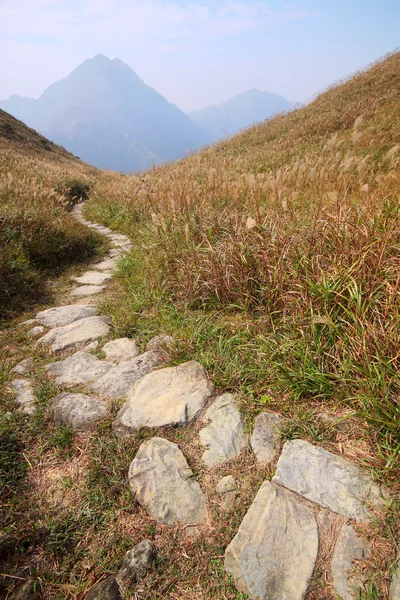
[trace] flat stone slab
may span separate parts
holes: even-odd
[[[64,326],[84,318],[86,318],[99,315],[97,309],[91,306],[86,305],[69,305],[65,306],[55,307],[40,312],[36,315],[36,319],[43,325],[51,328]]]
[[[112,278],[112,274],[104,273],[97,271],[86,271],[82,276],[76,277],[72,277],[71,280],[83,285],[101,285]]]
[[[100,360],[96,357],[84,351],[76,353],[72,356],[64,360],[53,363],[45,367],[47,372],[47,376],[60,386],[70,386],[88,383],[98,379],[112,368],[112,364]]]
[[[92,266],[97,270],[102,271],[111,271],[115,269],[117,263],[117,259],[110,259],[112,258],[101,261],[100,263],[96,263],[96,264]]]
[[[392,577],[391,586],[390,584],[389,600],[400,600],[400,561],[399,561],[395,569],[394,573]]]
[[[34,413],[36,409],[35,404],[35,397],[33,392],[33,388],[31,382],[25,379],[15,379],[8,384],[8,386],[12,391],[15,395],[15,399],[20,408],[20,411],[24,413],[29,415]]]
[[[251,445],[258,461],[263,464],[268,464],[272,462],[278,454],[279,448],[280,436],[278,428],[281,426],[284,420],[281,416],[275,413],[265,412],[260,414],[256,417],[255,426],[251,438]]]
[[[121,338],[119,339],[113,340],[105,344],[102,349],[105,354],[106,360],[114,361],[116,362],[125,361],[130,359],[135,358],[140,354],[140,349],[135,340],[127,338]]]
[[[177,445],[164,439],[156,437],[142,443],[136,456],[130,466],[128,475],[130,488],[136,499],[149,515],[161,523],[172,525],[176,523],[191,524],[204,523],[206,519],[206,509],[205,498],[199,484],[193,477],[193,472],[189,467],[183,454]]]
[[[382,506],[385,502],[379,486],[375,484],[371,477],[351,462],[343,458],[302,440],[292,440],[285,444],[272,481],[294,491],[308,499],[344,516],[360,521],[368,518],[369,514],[366,504],[370,503],[376,506]]]
[[[185,425],[194,419],[212,394],[214,389],[212,383],[208,380],[204,368],[197,362],[191,361],[175,367],[171,367],[158,370],[143,377],[128,393],[126,401],[118,413],[114,424],[115,432],[120,435],[133,433],[142,427],[152,428],[167,425]]]
[[[156,352],[147,352],[131,360],[121,362],[116,366],[111,369],[94,383],[90,385],[90,389],[100,395],[110,399],[119,398],[125,396],[128,392],[135,384],[139,380],[147,374],[154,368],[162,363],[163,359],[161,354]]]
[[[83,345],[108,335],[111,330],[110,324],[111,320],[109,317],[98,316],[94,316],[79,320],[62,327],[54,328],[37,341],[39,344],[50,345],[53,352],[59,352],[75,346]]]
[[[58,395],[50,402],[49,409],[49,413],[57,425],[63,425],[82,432],[92,429],[95,423],[106,416],[108,408],[107,403],[93,397],[82,394],[74,394],[65,392]]]
[[[203,453],[202,458],[208,467],[212,467],[239,456],[247,441],[244,431],[243,422],[237,403],[235,396],[231,394],[225,394],[218,397],[208,409],[205,414],[205,419],[211,420],[209,424],[199,432],[200,442],[207,450]]]
[[[72,297],[73,296],[89,296],[98,294],[102,292],[106,289],[106,286],[96,285],[82,285],[82,286],[74,288],[71,292]]]
[[[362,582],[353,572],[357,561],[365,559],[369,554],[370,549],[367,541],[359,537],[351,526],[344,524],[340,532],[335,546],[331,568],[333,586],[336,593],[342,600],[353,600],[357,597],[357,590],[360,590]]]
[[[301,600],[305,597],[313,573],[318,551],[318,530],[314,516],[306,507],[297,502],[289,492],[267,481],[263,483],[241,524],[237,534],[227,548],[225,554],[225,568],[232,576],[239,591],[248,594],[250,599],[259,600]]]
[[[22,375],[28,372],[32,369],[33,365],[33,360],[32,358],[28,358],[23,360],[11,369],[11,373]]]

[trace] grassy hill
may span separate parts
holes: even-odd
[[[365,438],[371,454],[376,457],[376,441],[381,456],[375,467],[394,470],[400,449],[399,358],[400,337],[399,266],[400,121],[394,116],[400,114],[400,53],[396,53],[324,93],[306,107],[278,117],[186,159],[138,176],[105,175],[97,181],[96,196],[90,207],[90,215],[131,235],[138,248],[125,267],[126,297],[117,301],[114,314],[126,331],[144,327],[155,330],[162,327],[181,339],[182,356],[199,356],[222,388],[240,392],[252,406],[266,405],[292,414],[295,429],[311,431],[310,416],[327,409],[344,415],[355,411],[366,428]]]
[[[97,173],[61,147],[54,144],[0,109],[0,317],[8,316],[21,310],[45,292],[46,276],[59,272],[72,262],[84,260],[88,255],[92,254],[101,243],[99,238],[77,224],[68,212],[74,194],[84,193]]]

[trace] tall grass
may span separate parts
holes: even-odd
[[[268,349],[266,359],[270,373],[295,402],[335,398],[340,403],[354,408],[370,424],[374,437],[381,442],[389,466],[400,451],[399,357],[400,339],[399,297],[400,271],[399,191],[400,187],[400,123],[396,117],[400,112],[400,53],[395,53],[365,72],[326,92],[305,108],[278,117],[182,161],[133,177],[104,174],[97,182],[90,209],[91,215],[130,234],[142,259],[131,278],[143,277],[146,286],[185,311],[218,311],[222,314],[245,313],[254,331]]]

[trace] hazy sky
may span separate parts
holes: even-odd
[[[279,93],[293,101],[303,101],[336,80],[368,64],[400,44],[400,0],[295,0],[291,3],[273,0],[0,0],[0,98],[4,99],[13,93],[36,98],[50,84],[66,75],[85,59],[101,52],[111,58],[119,57],[135,70],[142,79],[184,110],[202,107],[211,103],[218,103],[238,93],[254,87]]]

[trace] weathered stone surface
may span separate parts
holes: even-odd
[[[47,376],[54,381],[57,385],[70,386],[92,382],[98,379],[112,368],[112,364],[100,360],[91,354],[83,351],[76,353],[67,359],[50,364],[46,368]]]
[[[157,427],[167,425],[184,425],[195,418],[213,392],[213,386],[207,378],[205,371],[199,363],[192,361],[173,367],[161,369],[145,376],[129,391],[126,401],[118,413],[114,426],[117,434],[133,433],[141,427]]]
[[[162,357],[159,353],[153,352],[147,352],[137,357],[120,363],[112,368],[102,377],[90,386],[90,389],[97,393],[110,399],[117,398],[125,396],[128,392],[135,384],[139,380],[157,366],[162,363]]]
[[[344,524],[337,539],[334,552],[331,568],[333,586],[336,593],[343,600],[354,600],[357,596],[356,590],[360,588],[362,582],[356,575],[352,574],[356,562],[367,557],[369,553],[369,545],[365,540],[356,535],[354,530],[351,526]]]
[[[117,263],[117,259],[107,259],[100,262],[101,263],[96,263],[94,266],[95,269],[101,271],[111,271],[115,269]]]
[[[32,358],[28,358],[23,360],[11,369],[11,372],[15,374],[22,375],[30,371],[33,365],[33,360]]]
[[[392,577],[390,589],[389,598],[391,600],[400,600],[400,562],[399,560],[396,567]]]
[[[235,501],[237,494],[237,485],[235,479],[230,475],[221,478],[216,487],[216,491],[218,495],[222,496],[222,500],[221,505],[223,510],[227,511],[232,509],[234,507]]]
[[[265,464],[271,463],[275,458],[279,450],[280,435],[278,428],[283,424],[283,417],[275,413],[265,412],[259,414],[255,421],[255,426],[251,438],[251,446],[259,462]]]
[[[39,344],[50,345],[54,352],[64,351],[68,348],[88,343],[102,337],[107,336],[110,331],[110,325],[111,319],[107,317],[94,316],[79,320],[65,326],[56,328],[50,331],[38,341]]]
[[[235,397],[231,394],[225,394],[218,397],[208,409],[205,414],[205,419],[209,419],[210,423],[199,432],[200,443],[208,449],[203,453],[202,458],[208,467],[212,467],[225,461],[233,458],[239,456],[246,443],[246,436],[244,431],[242,418]]]
[[[71,293],[72,296],[89,296],[98,294],[102,292],[106,289],[106,286],[96,285],[83,285],[78,287],[77,287],[72,290]]]
[[[106,416],[108,407],[106,403],[98,399],[83,394],[61,393],[52,400],[49,407],[49,413],[57,425],[62,425],[73,428],[78,431],[86,431],[91,429],[97,421]]]
[[[117,362],[124,361],[137,357],[140,353],[140,349],[135,340],[127,338],[122,338],[113,340],[105,344],[102,349],[105,354],[106,360],[115,361]]]
[[[43,325],[51,328],[64,326],[84,318],[86,318],[98,315],[97,309],[91,306],[85,305],[69,305],[65,306],[55,307],[40,312],[36,315],[36,319]]]
[[[37,337],[43,334],[45,330],[45,329],[43,326],[39,325],[34,327],[27,332],[27,336],[28,335],[33,338],[33,337]]]
[[[20,323],[19,326],[20,327],[31,327],[36,324],[37,324],[37,320],[33,318]]]
[[[99,343],[96,339],[96,341],[90,343],[86,346],[84,347],[84,351],[86,352],[90,352],[98,349],[99,345]]]
[[[150,339],[146,347],[146,351],[154,350],[158,350],[163,351],[168,350],[168,348],[174,343],[174,339],[170,336],[165,334],[161,334],[154,337]]]
[[[128,587],[134,583],[136,583],[146,575],[153,566],[156,556],[156,548],[152,542],[148,540],[144,540],[135,546],[126,553],[121,567],[117,575],[117,580],[120,585]]]
[[[162,523],[169,524],[180,522],[186,524],[204,523],[206,518],[206,508],[204,495],[197,481],[193,480],[193,473],[189,467],[185,458],[177,445],[164,439],[156,437],[143,443],[129,468],[129,485],[137,500],[153,518]]]
[[[36,411],[35,403],[35,399],[31,382],[27,380],[23,379],[15,379],[9,383],[9,387],[14,393],[16,397],[16,401],[19,406],[21,411],[25,414],[32,414]]]
[[[315,518],[307,508],[297,502],[286,490],[268,482],[264,482],[257,494],[236,535],[227,548],[225,554],[225,568],[233,577],[237,588],[255,600],[302,600],[306,594],[314,568],[318,550],[318,532]]]
[[[95,584],[86,596],[84,600],[124,600],[121,594],[115,577],[110,575],[109,577]]]
[[[71,280],[83,285],[101,285],[112,278],[112,275],[110,274],[97,271],[88,271],[81,276],[77,277],[72,277]]]
[[[286,442],[277,466],[276,473],[272,481],[293,490],[308,499],[347,517],[353,518],[359,521],[367,518],[369,514],[366,505],[367,501],[377,506],[385,504],[380,488],[375,484],[370,476],[348,460],[333,454],[321,448],[314,446],[303,440],[294,440]]]

